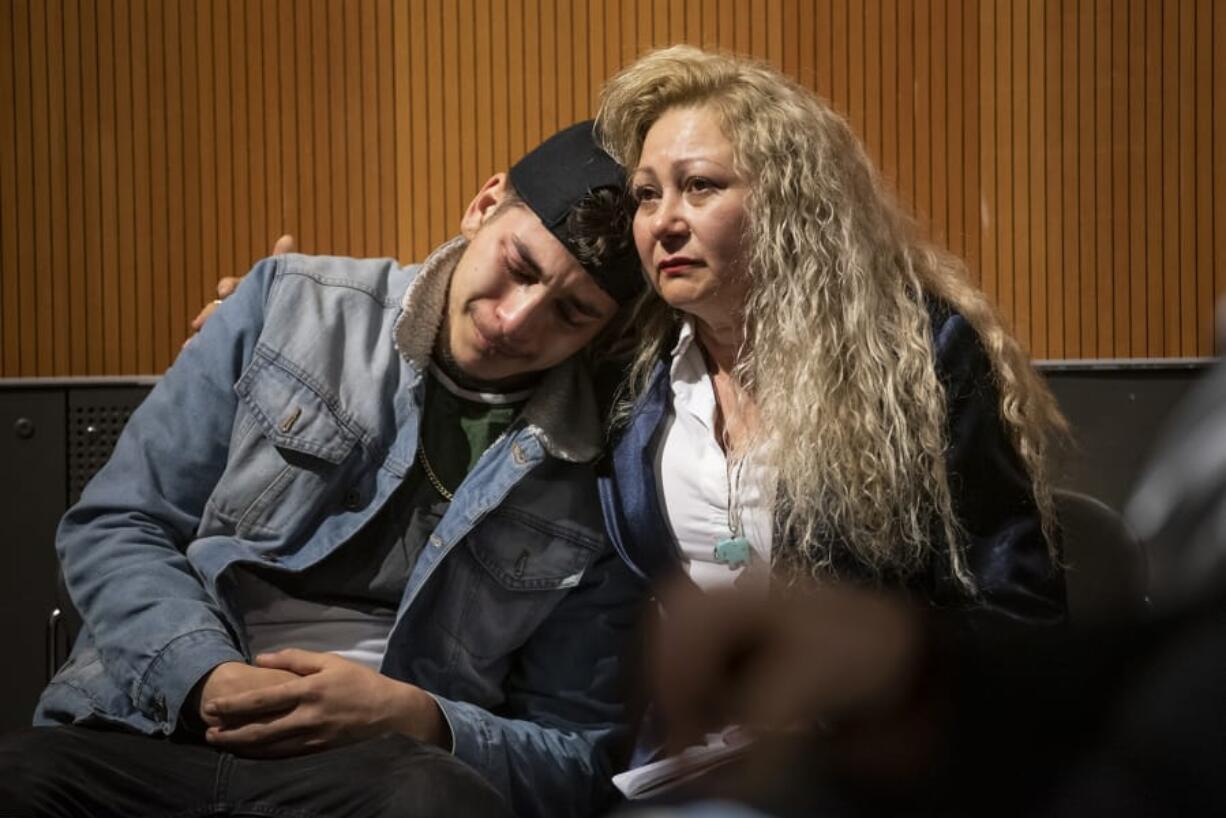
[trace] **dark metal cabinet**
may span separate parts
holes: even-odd
[[[61,587],[53,540],[60,517],[107,458],[131,412],[145,396],[156,379],[0,379],[0,621],[4,627],[4,666],[0,673],[0,734],[29,724],[37,697],[54,669],[67,653],[69,636],[76,630],[75,614]]]

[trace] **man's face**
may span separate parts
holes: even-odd
[[[527,206],[497,207],[505,195],[505,175],[493,176],[470,205],[461,226],[470,242],[453,271],[448,294],[444,330],[452,361],[470,378],[491,383],[553,367],[587,345],[617,312],[617,302],[605,292]]]

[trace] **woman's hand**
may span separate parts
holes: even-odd
[[[219,280],[216,288],[217,298],[204,306],[190,323],[190,327],[193,335],[200,331],[221,302],[235,292],[243,277],[227,276]],[[284,254],[295,251],[295,242],[293,236],[289,234],[284,234],[275,243],[271,255]],[[185,346],[190,342],[192,335],[182,344]]]

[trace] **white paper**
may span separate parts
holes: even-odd
[[[731,726],[720,733],[707,735],[705,744],[688,747],[680,753],[621,773],[613,777],[614,784],[629,799],[642,799],[667,791],[747,752],[753,741],[746,731],[737,726]]]

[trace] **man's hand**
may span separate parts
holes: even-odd
[[[194,319],[189,323],[193,334],[199,332],[220,303],[234,292],[241,281],[241,277],[226,276],[220,279],[216,288],[217,298],[203,307]],[[284,254],[295,251],[295,242],[293,236],[289,234],[284,234],[275,243],[271,255]],[[184,347],[191,340],[190,336],[184,343]]]
[[[417,687],[391,679],[368,668],[332,654],[290,649],[255,657],[258,668],[295,674],[295,678],[282,684],[212,700],[202,710],[211,725],[206,734],[208,743],[236,754],[259,757],[279,757],[317,751],[389,733],[402,733],[441,746],[450,745],[450,734],[435,700]]]
[[[220,725],[220,719],[207,715],[206,710],[212,702],[249,692],[280,685],[298,678],[296,674],[284,670],[256,667],[240,662],[225,662],[213,669],[205,678],[199,689],[199,700],[198,707],[201,718],[206,726]]]

